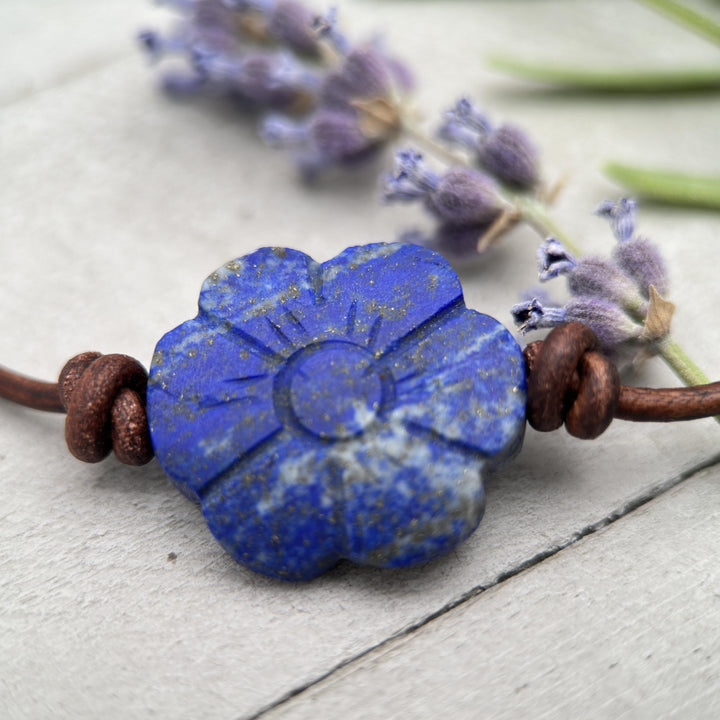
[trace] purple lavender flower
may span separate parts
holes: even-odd
[[[623,198],[616,202],[606,200],[598,207],[596,214],[609,220],[614,234],[618,242],[613,251],[613,258],[622,272],[634,281],[645,299],[650,297],[650,284],[662,295],[666,294],[669,288],[669,282],[665,263],[657,247],[645,238],[635,235],[636,202]]]
[[[203,88],[232,96],[238,96],[255,104],[296,112],[313,106],[319,86],[318,74],[302,66],[289,51],[254,48],[252,42],[278,39],[294,50],[309,51],[314,40],[310,11],[294,0],[170,0],[170,4],[183,16],[172,32],[165,36],[153,31],[145,31],[139,35],[139,40],[152,59],[157,60],[168,54],[179,54],[187,59],[188,69],[183,74],[175,70],[163,77],[165,88],[174,91],[195,91]]]
[[[566,321],[567,312],[565,308],[548,306],[543,305],[538,298],[530,298],[532,299],[513,305],[510,310],[514,322],[522,334],[532,331],[542,329],[552,328]]]
[[[538,250],[537,255],[539,271],[539,281],[544,282],[563,274],[567,274],[575,268],[577,264],[574,258],[564,247],[559,241],[551,237],[541,244]]]
[[[369,159],[378,151],[380,144],[372,141],[364,134],[355,115],[336,111],[323,109],[318,111],[305,120],[294,122],[285,117],[276,115],[267,117],[263,122],[260,129],[261,136],[266,143],[274,147],[286,147],[294,150],[303,178],[308,181],[313,181],[321,171],[332,165],[353,165]]]
[[[490,132],[478,148],[478,158],[480,165],[505,184],[524,190],[531,190],[539,183],[538,155],[537,150],[528,137],[520,128],[505,124]]]
[[[170,5],[183,16],[170,34],[164,37],[153,31],[140,32],[139,38],[153,59],[159,59],[162,55],[172,53],[184,53],[191,54],[195,51],[233,52],[240,48],[236,11],[221,0],[164,0],[163,4]]]
[[[298,52],[309,55],[316,55],[318,51],[318,36],[313,27],[315,16],[308,8],[295,0],[277,0],[269,14],[268,29],[272,35]]]
[[[187,60],[187,71],[179,73],[176,69],[164,76],[164,85],[169,90],[186,93],[204,90],[239,98],[253,105],[294,114],[311,114],[298,123],[272,116],[263,124],[262,134],[271,144],[294,147],[303,176],[310,180],[329,165],[354,166],[373,156],[401,129],[401,117],[396,95],[409,86],[409,73],[400,62],[387,55],[378,42],[352,49],[338,30],[336,10],[332,10],[324,17],[316,17],[300,0],[166,0],[182,16],[175,29],[166,36],[152,31],[142,32],[138,38],[151,58],[158,59],[169,53],[179,54]],[[317,55],[333,46],[338,67],[334,70],[310,69],[291,53]],[[287,49],[257,48],[258,43],[282,44]]]
[[[489,230],[490,224],[469,225],[463,227],[439,224],[431,234],[416,229],[403,232],[398,238],[398,242],[415,244],[432,249],[441,253],[447,260],[455,262],[464,262],[480,257],[479,244],[483,236]]]
[[[479,243],[492,224],[493,223],[481,223],[472,225],[459,226],[444,224],[439,225],[432,236],[428,240],[424,245],[439,252],[449,260],[462,261],[474,259],[480,255]]]
[[[395,65],[391,66],[385,56],[370,45],[353,50],[347,54],[338,70],[330,73],[325,77],[319,90],[319,103],[314,113],[301,124],[287,122],[275,117],[263,122],[261,136],[275,146],[294,147],[302,175],[307,180],[313,180],[325,169],[333,165],[348,167],[357,165],[377,155],[384,145],[399,132],[401,122],[393,97]]]
[[[609,220],[611,224],[612,230],[618,242],[624,242],[628,240],[633,236],[635,230],[636,208],[636,204],[634,200],[623,198],[616,202],[612,201],[605,201],[599,205],[596,210],[596,214]]]
[[[665,263],[657,247],[647,239],[640,237],[634,237],[627,241],[616,245],[613,251],[613,258],[624,273],[633,278],[645,299],[650,297],[649,289],[651,285],[662,295],[668,294],[669,282]]]
[[[194,66],[198,74],[204,77],[208,83],[228,94],[237,94],[254,103],[272,108],[294,110],[306,108],[313,104],[313,97],[318,85],[317,77],[302,66],[287,52],[261,51],[246,52],[243,56],[203,53],[197,52],[194,57]]]
[[[583,322],[597,335],[601,348],[607,352],[614,352],[620,344],[640,338],[642,327],[632,322],[618,306],[607,300],[595,297],[579,297],[571,299],[564,307],[545,306],[536,298],[512,306],[511,313],[522,334],[535,330],[552,328],[562,323],[576,321]]]
[[[461,166],[452,168],[441,176],[431,170],[423,160],[422,155],[412,150],[397,152],[394,173],[384,177],[383,198],[387,201],[398,200],[403,201],[424,200],[426,209],[448,228],[465,228],[470,226],[474,229],[489,226],[502,213],[502,204],[494,184],[490,179],[473,169]]]
[[[568,289],[572,295],[604,298],[623,307],[634,310],[638,310],[642,304],[642,300],[633,281],[618,268],[616,264],[609,260],[595,256],[586,256],[577,261],[575,268],[567,274]]]
[[[383,179],[383,200],[388,201],[411,201],[427,197],[427,195],[437,189],[441,177],[436,173],[424,162],[422,154],[412,149],[396,151],[393,173],[386,175]]]
[[[220,0],[223,4],[237,12],[237,28],[245,35],[257,41],[264,42],[276,40],[298,53],[313,56],[319,54],[318,36],[314,28],[315,14],[308,8],[296,0]]]
[[[555,238],[549,238],[538,250],[539,279],[543,281],[562,275],[566,276],[571,297],[564,307],[554,307],[543,304],[535,298],[512,308],[513,316],[523,332],[552,326],[560,322],[577,320],[589,326],[599,338],[602,349],[609,354],[618,355],[637,346],[638,341],[647,343],[658,339],[667,329],[667,323],[657,327],[657,308],[650,299],[650,285],[663,292],[667,286],[665,267],[657,249],[647,241],[635,235],[635,202],[624,199],[617,202],[604,202],[596,213],[609,219],[618,242],[611,259],[596,257],[574,258]]]
[[[643,327],[635,323],[627,316],[619,306],[606,299],[597,297],[577,297],[570,300],[565,307],[566,317],[565,322],[578,321],[584,323],[597,335],[601,349],[610,354],[616,353],[621,345],[640,338]]]
[[[575,260],[558,240],[550,238],[540,246],[538,253],[539,280],[543,282],[561,275],[565,275],[570,293],[574,296],[581,296],[605,298],[635,313],[644,311],[644,302],[633,279],[624,273],[617,263],[600,257],[588,256]]]
[[[487,116],[483,113],[467,98],[461,98],[453,108],[444,113],[444,121],[438,132],[441,137],[453,143],[472,149],[476,149],[479,136],[483,136],[490,132],[492,126]]]
[[[503,183],[522,190],[531,190],[539,183],[538,151],[525,133],[517,127],[510,125],[493,126],[487,117],[467,98],[461,98],[451,110],[445,113],[443,122],[437,134],[444,140],[472,151],[483,168]]]
[[[356,113],[355,101],[363,99],[388,97],[391,91],[392,79],[387,61],[371,47],[363,47],[352,51],[347,55],[339,69],[329,73],[325,78],[319,91],[319,104],[325,107]]]
[[[428,197],[426,203],[427,209],[447,225],[457,227],[488,225],[498,218],[502,211],[502,206],[494,182],[486,176],[470,168],[460,166],[452,168],[441,177],[437,187]]]
[[[346,54],[348,50],[349,44],[344,35],[339,31],[338,24],[338,17],[337,8],[333,7],[323,16],[318,16],[314,19],[312,27],[318,38],[328,42],[336,51],[342,55]]]

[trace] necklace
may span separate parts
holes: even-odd
[[[192,164],[191,162],[190,164]],[[26,262],[25,264],[27,264]],[[326,252],[327,252],[327,251],[326,250]]]
[[[588,439],[603,433],[615,415],[629,419],[669,421],[705,417],[720,412],[720,384],[689,389],[654,391],[620,387],[618,371],[597,349],[597,338],[579,322],[559,327],[543,342],[532,343],[523,355],[509,332],[493,319],[466,308],[457,276],[438,253],[408,243],[350,248],[322,266],[301,252],[269,247],[230,262],[209,276],[202,287],[199,315],[162,337],[156,348],[148,382],[142,366],[125,356],[82,353],[64,367],[57,385],[30,382],[5,371],[0,376],[0,395],[42,410],[67,410],[66,438],[70,449],[79,459],[97,463],[114,447],[118,459],[133,466],[148,463],[155,451],[164,470],[183,493],[200,504],[213,535],[236,560],[257,571],[279,578],[298,580],[314,578],[344,557],[361,563],[391,567],[425,562],[452,550],[477,527],[485,508],[483,474],[520,450],[526,413],[537,430],[554,430],[565,422],[570,433]]]

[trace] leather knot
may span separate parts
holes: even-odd
[[[524,350],[528,377],[527,417],[531,426],[538,431],[550,431],[559,428],[564,423],[569,434],[582,439],[593,439],[603,433],[611,423],[617,406],[620,393],[620,382],[618,370],[613,363],[597,351],[599,344],[596,335],[582,323],[574,322],[554,328],[544,341],[537,341],[528,345]]]
[[[94,352],[86,352],[71,358],[63,369],[58,380],[61,401],[66,411],[65,436],[69,450],[77,458],[86,462],[99,462],[113,450],[120,461],[126,464],[138,466],[148,463],[153,456],[145,405],[145,400],[148,376],[144,368],[133,357],[117,354],[104,355]]]

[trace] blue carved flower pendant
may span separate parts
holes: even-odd
[[[182,492],[200,502],[211,532],[238,562],[269,576],[296,580],[313,578],[343,558],[378,566],[403,566],[429,560],[451,550],[477,527],[485,506],[482,473],[520,449],[525,425],[525,378],[522,352],[508,331],[494,319],[465,308],[459,280],[445,260],[434,251],[407,244],[378,244],[351,248],[322,265],[299,251],[268,247],[224,265],[203,283],[197,316],[165,335],[157,345],[150,373],[148,411],[152,440],[160,464]]]

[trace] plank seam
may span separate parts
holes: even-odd
[[[313,679],[287,692],[277,699],[250,715],[241,716],[236,720],[257,720],[327,679],[337,672],[395,641],[410,636],[423,627],[461,606],[488,590],[496,587],[574,545],[581,540],[606,528],[703,471],[720,464],[719,453],[665,481],[654,486],[610,513],[602,519],[588,525],[572,535],[565,542],[535,554],[512,569],[499,574],[490,584],[476,586],[432,613],[379,642],[340,662],[332,668]]]

